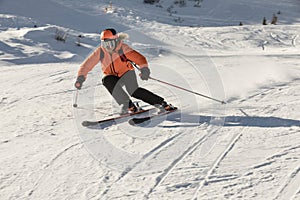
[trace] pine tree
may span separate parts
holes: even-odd
[[[272,19],[271,24],[276,25],[277,23],[278,18],[274,13]]]
[[[262,24],[265,25],[267,25],[267,21],[265,17],[264,16]]]

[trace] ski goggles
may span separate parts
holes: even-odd
[[[104,39],[106,40],[101,40],[101,44],[103,48],[104,47],[106,49],[114,49],[115,48],[117,43],[117,39]]]

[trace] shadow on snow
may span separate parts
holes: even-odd
[[[288,119],[269,116],[271,117],[249,116],[227,116],[223,117],[211,116],[198,115],[178,114],[173,114],[175,115],[168,116],[167,120],[177,122],[183,124],[177,124],[177,126],[184,127],[189,126],[188,123],[190,123],[189,119],[193,119],[192,122],[192,126],[196,126],[196,123],[198,123],[197,125],[205,124],[210,124],[224,126],[228,127],[231,126],[242,126],[255,127],[268,128],[285,127],[289,127],[296,126],[300,127],[300,121],[298,120]],[[154,123],[152,123],[157,125],[163,121],[164,120],[155,120],[158,122]],[[197,119],[198,118],[197,122],[195,119]]]
[[[204,124],[219,126],[232,127],[236,127],[240,126],[249,127],[273,128],[282,127],[290,127],[295,126],[300,127],[300,121],[298,120],[288,119],[276,117],[244,116],[232,116],[220,117],[214,116],[196,115],[192,115],[179,113],[175,113],[170,115],[166,118],[160,117],[144,122],[140,124],[136,124],[135,126],[146,128],[156,127],[158,126],[166,128],[187,127],[195,127]],[[94,126],[87,127],[93,129],[104,129],[116,124],[121,123],[127,122],[130,118],[126,118],[116,121],[112,121]],[[159,125],[165,121],[173,122],[173,124],[165,125]]]

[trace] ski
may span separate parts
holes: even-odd
[[[144,113],[154,109],[155,108],[148,108],[150,109],[140,110],[136,112],[123,114],[118,116],[104,119],[96,121],[83,121],[81,125],[85,127],[98,125],[106,122],[112,122],[116,120],[128,117],[135,115]]]
[[[154,118],[169,114],[174,112],[178,110],[176,107],[174,110],[160,112],[155,114],[152,114],[151,116],[143,117],[138,118],[140,117],[131,118],[128,122],[130,125],[134,125],[143,123],[148,121]]]

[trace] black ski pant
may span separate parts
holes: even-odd
[[[154,105],[158,104],[161,105],[164,100],[163,98],[143,88],[139,87],[138,88],[137,78],[134,70],[131,70],[127,72],[121,77],[119,77],[111,75],[105,76],[102,80],[103,84],[113,97],[119,105],[129,105],[130,99],[129,95],[133,97],[141,100],[149,104]],[[125,88],[128,93],[124,92],[123,86],[125,86]]]

